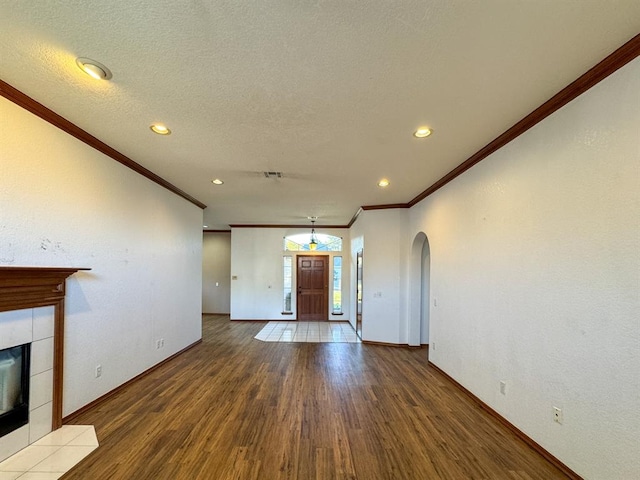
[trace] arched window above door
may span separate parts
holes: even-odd
[[[325,234],[320,234],[316,233],[315,237],[317,244],[315,248],[310,247],[311,238],[311,234],[307,233],[301,233],[284,237],[284,251],[342,251],[342,238],[336,236]]]

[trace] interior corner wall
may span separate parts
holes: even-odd
[[[363,248],[362,339],[366,341],[397,344],[407,344],[406,322],[401,321],[406,317],[406,308],[405,293],[407,281],[406,269],[407,265],[405,248],[408,217],[408,209],[383,209],[362,211],[351,228],[352,248],[352,255],[354,259],[358,249]],[[352,269],[355,276],[355,262],[352,263]],[[351,295],[355,299],[355,286]]]
[[[230,232],[207,232],[203,234],[203,261],[202,272],[203,280],[202,301],[204,313],[226,314],[230,314],[231,260],[231,236]]]
[[[638,442],[640,431],[640,200],[640,59],[636,59],[411,209],[410,214],[410,239],[421,231],[427,234],[431,255],[430,360],[585,479],[640,478]],[[563,424],[553,423],[553,406],[562,408]],[[499,381],[506,381],[506,395],[500,394]]]
[[[68,415],[201,338],[202,246],[202,210],[5,99],[0,97],[0,266],[45,266],[90,267],[91,271],[78,273],[67,279],[63,415]],[[95,378],[96,365],[102,365],[102,376]],[[162,338],[165,345],[156,348]]]
[[[330,255],[330,269],[332,269],[332,256],[343,256],[343,265],[349,265],[349,229],[326,229],[316,226],[316,232],[343,237],[343,252],[284,252],[284,236],[310,232],[310,229],[292,228],[232,228],[231,241],[231,320],[296,320],[295,303],[295,294],[294,299],[293,314],[283,315],[283,255],[292,255],[294,269],[293,288],[295,293],[295,254],[312,255]],[[340,321],[350,321],[350,313],[349,286],[351,282],[348,268],[343,268],[342,277],[342,295],[343,315],[333,315],[329,308],[329,320]]]

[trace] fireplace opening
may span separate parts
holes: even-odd
[[[3,436],[27,424],[29,416],[29,390],[30,344],[22,345],[0,350],[0,436]]]

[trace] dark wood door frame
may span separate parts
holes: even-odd
[[[297,264],[297,295],[296,300],[297,320],[302,321],[328,321],[328,305],[329,297],[328,293],[329,267],[329,255],[298,255],[296,260]]]

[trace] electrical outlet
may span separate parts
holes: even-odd
[[[553,418],[554,422],[561,424],[563,423],[563,420],[562,409],[559,408],[554,406],[553,409]]]
[[[161,341],[162,340],[158,339],[156,341],[156,349],[160,349],[161,347]]]
[[[161,338],[160,341],[160,348],[163,348],[164,346],[164,338]]]
[[[436,349],[436,344],[434,340],[432,343],[431,341],[430,348],[435,351]]]
[[[101,365],[97,365],[95,369],[95,378],[97,378],[101,377],[102,373],[102,367]]]
[[[506,381],[500,381],[500,392],[502,395],[506,395]]]
[[[433,304],[435,308],[437,305],[437,300],[434,296],[433,300]]]

